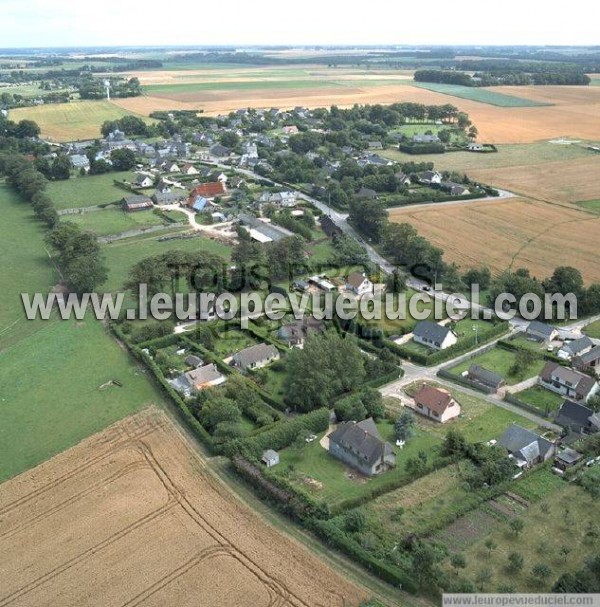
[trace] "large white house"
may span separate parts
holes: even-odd
[[[458,339],[457,335],[449,328],[430,321],[421,321],[416,326],[413,332],[413,338],[414,342],[419,343],[436,350],[443,350],[457,343]]]

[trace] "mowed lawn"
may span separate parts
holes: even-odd
[[[102,289],[106,291],[117,291],[121,289],[127,278],[131,267],[143,259],[152,256],[161,254],[171,250],[192,252],[203,250],[220,255],[228,262],[231,255],[231,248],[225,245],[205,237],[200,237],[163,241],[157,240],[168,235],[173,235],[186,230],[180,228],[170,232],[129,238],[104,245],[102,247],[109,273],[108,282],[102,285]]]
[[[543,413],[547,413],[555,411],[558,409],[565,399],[565,397],[545,389],[537,385],[514,394],[518,399],[534,407]]]
[[[73,215],[63,218],[78,225],[84,230],[92,232],[98,236],[102,236],[121,233],[127,231],[148,228],[163,225],[168,225],[165,220],[151,210],[141,212],[127,213],[118,206],[111,206],[100,211],[96,211]],[[186,220],[185,216],[181,213],[181,219]]]
[[[48,320],[41,329],[16,345],[0,353],[0,482],[40,463],[118,420],[151,404],[162,404],[163,400],[144,373],[107,333],[100,322],[90,318],[83,322]],[[119,382],[122,386],[108,385],[103,388],[110,380]]]
[[[25,318],[20,293],[47,293],[58,280],[58,275],[51,262],[43,242],[44,230],[41,224],[34,219],[30,205],[20,199],[5,184],[0,182],[0,250],[2,254],[2,284],[0,290],[0,352],[39,329],[44,321],[30,321]]]
[[[492,90],[480,87],[473,87],[457,85],[437,83],[421,82],[413,82],[412,85],[432,91],[460,98],[502,107],[535,107],[544,106],[549,104],[496,92]]]
[[[103,122],[111,120],[116,120],[131,113],[105,100],[81,100],[63,104],[50,104],[11,110],[10,115],[11,120],[18,121],[25,119],[37,122],[41,129],[41,133],[43,137],[58,141],[68,141],[80,139],[91,139],[100,137],[100,128]]]
[[[86,207],[116,202],[129,195],[130,193],[114,185],[114,181],[121,181],[132,178],[133,174],[129,172],[113,172],[100,175],[72,177],[68,180],[53,181],[48,184],[47,191],[55,206],[59,210],[65,209]]]
[[[479,365],[490,371],[497,373],[505,379],[508,385],[512,385],[538,374],[546,363],[541,357],[534,361],[533,364],[525,369],[521,368],[515,375],[511,372],[516,359],[516,353],[499,347],[497,347],[488,351],[473,358],[467,360],[452,368],[451,371],[456,374],[461,374],[469,369],[471,365]]]
[[[587,326],[582,331],[591,338],[600,339],[600,320],[592,323]]]

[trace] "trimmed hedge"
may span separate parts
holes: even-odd
[[[239,454],[250,460],[258,461],[264,450],[269,449],[279,450],[291,445],[300,433],[305,432],[317,433],[326,430],[329,426],[329,409],[322,408],[288,421],[283,421],[276,424],[271,428],[255,436],[233,440],[225,445],[224,452],[229,458]]]
[[[399,569],[388,564],[376,558],[340,529],[332,521],[316,520],[310,521],[310,528],[318,535],[328,543],[344,553],[386,582],[413,594],[417,593],[417,587],[411,578]]]

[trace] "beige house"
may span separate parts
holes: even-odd
[[[448,391],[430,386],[424,385],[414,396],[415,405],[414,410],[420,414],[439,422],[444,423],[459,416],[461,412],[461,407]]]

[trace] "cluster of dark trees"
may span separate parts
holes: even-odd
[[[462,71],[452,70],[428,69],[418,70],[414,73],[414,81],[421,82],[441,83],[473,87],[507,85],[589,85],[591,80],[584,72],[577,69],[556,70],[552,68],[543,70],[537,70],[532,73],[528,73],[522,69],[511,69],[511,71],[488,71],[488,65],[477,72],[472,76],[468,73]]]
[[[38,137],[40,133],[40,128],[38,124],[31,120],[24,119],[16,123],[10,120],[2,114],[0,114],[0,149],[14,148],[20,142],[14,141],[7,141],[10,139],[17,140],[30,139],[34,139]]]
[[[122,98],[139,96],[142,95],[142,89],[138,77],[133,77],[129,79],[110,77],[110,93],[111,97]],[[106,89],[103,79],[95,78],[87,74],[78,80],[77,86],[79,94],[82,99],[104,99],[106,96]]]
[[[107,136],[112,132],[116,130],[122,131],[125,135],[130,136],[148,137],[153,134],[151,129],[142,118],[134,116],[128,115],[116,120],[105,121],[101,126],[100,130],[103,137]]]

